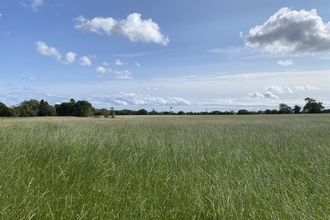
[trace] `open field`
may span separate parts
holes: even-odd
[[[22,118],[0,119],[0,219],[327,219],[330,215],[330,115],[317,115],[191,116],[146,116],[109,119],[81,118]]]

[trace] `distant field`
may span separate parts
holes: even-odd
[[[189,116],[149,116],[117,117],[113,119],[79,118],[0,118],[0,219],[328,219],[330,215],[330,114],[313,115]]]

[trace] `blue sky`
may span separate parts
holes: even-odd
[[[93,106],[98,108],[135,109],[144,108],[148,110],[166,111],[172,106],[174,111],[236,110],[241,109],[260,110],[277,108],[280,103],[303,106],[305,97],[312,97],[330,108],[330,22],[330,4],[326,1],[270,1],[168,0],[115,1],[103,0],[68,1],[42,0],[1,0],[0,5],[0,101],[9,106],[31,99],[46,100],[51,104],[66,102],[72,98],[91,102]]]

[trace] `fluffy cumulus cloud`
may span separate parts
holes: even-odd
[[[113,71],[111,69],[107,69],[104,67],[100,66],[96,68],[96,71],[100,73],[104,73],[102,74]]]
[[[278,99],[278,97],[270,92],[266,92],[263,96],[262,94],[258,92],[256,92],[248,94],[249,99],[250,98],[267,99]]]
[[[278,97],[270,92],[266,92],[264,95],[265,98],[274,99],[278,99]]]
[[[330,52],[330,22],[326,23],[323,22],[321,17],[317,15],[317,11],[314,9],[310,11],[303,10],[297,11],[286,8],[282,8],[272,16],[262,25],[250,29],[249,34],[246,38],[246,45],[248,46],[261,48],[266,51],[274,53],[279,52],[286,52],[295,54],[304,53],[309,53]]]
[[[289,66],[294,64],[292,60],[281,60],[277,62],[279,63],[278,64],[282,66]]]
[[[76,54],[72,52],[67,53],[66,55],[62,56],[60,60],[62,63],[69,64],[73,63],[75,60]]]
[[[96,17],[91,20],[86,19],[82,16],[76,18],[77,24],[74,26],[79,30],[92,32],[100,34],[103,33],[110,35],[122,35],[128,37],[131,42],[141,41],[146,43],[151,42],[160,44],[166,46],[169,42],[169,38],[162,33],[158,24],[154,22],[150,19],[146,20],[141,20],[141,14],[136,13],[132,13],[125,19],[121,20],[117,20],[110,17],[102,18],[104,17]]]
[[[84,56],[82,57],[80,57],[79,62],[80,65],[83,66],[91,66],[92,63],[90,59],[88,58],[90,57]]]
[[[288,87],[275,86],[271,85],[272,86],[267,86],[266,85],[265,90],[269,92],[271,91],[275,91],[281,93],[281,94],[286,93],[293,93],[293,91]]]
[[[253,92],[255,93],[249,93],[248,96],[250,98],[264,98],[264,97],[261,93],[257,92]]]
[[[72,52],[67,53],[66,55],[62,55],[56,48],[47,46],[47,44],[41,41],[38,41],[36,44],[36,50],[41,54],[45,56],[49,56],[53,57],[57,60],[65,64],[70,64],[74,62],[75,60],[76,54]]]

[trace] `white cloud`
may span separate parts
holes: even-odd
[[[107,71],[107,69],[101,66],[100,66],[96,68],[96,71],[100,73],[106,73]]]
[[[135,62],[135,64],[137,67],[141,67],[141,65],[139,63]]]
[[[0,17],[1,19],[2,15],[0,12]]]
[[[249,99],[250,98],[267,99],[278,99],[278,97],[270,92],[266,92],[263,96],[262,94],[258,92],[256,92],[248,94]]]
[[[264,96],[258,92],[253,92],[255,93],[249,93],[248,96],[250,98],[264,98]]]
[[[270,92],[266,92],[264,95],[265,98],[276,99],[278,99],[278,97]]]
[[[299,90],[308,91],[313,90],[317,90],[321,88],[314,87],[307,85],[305,86],[296,86],[295,89]]]
[[[31,4],[29,5],[25,4],[24,2],[20,2],[20,5],[27,8],[31,8],[34,12],[37,12],[38,11],[38,7],[40,7],[44,2],[44,0],[31,0]]]
[[[39,40],[36,44],[37,48],[37,51],[43,55],[46,56],[50,56],[54,57],[59,60],[61,59],[61,55],[60,53],[56,48],[52,47],[48,47],[44,42],[40,41]]]
[[[246,38],[246,46],[257,47],[273,53],[280,52],[286,52],[298,54],[301,53],[317,53],[330,51],[330,22],[326,23],[323,22],[321,17],[319,17],[315,9],[308,11],[304,10],[298,11],[292,10],[288,8],[282,8],[272,16],[262,25],[250,29],[249,34]]]
[[[114,64],[118,66],[121,66],[126,64],[122,62],[118,59],[117,59]]]
[[[277,64],[284,66],[289,66],[294,64],[292,60],[281,60],[277,62],[279,63]]]
[[[66,64],[70,64],[74,62],[75,60],[76,54],[72,52],[67,53],[66,55],[62,56],[60,60],[61,60],[62,63]]]
[[[165,46],[169,43],[169,38],[162,33],[157,23],[153,22],[151,19],[145,20],[141,20],[141,14],[133,13],[128,15],[127,19],[120,20],[116,20],[110,17],[105,18],[101,17],[96,17],[91,20],[88,20],[82,16],[76,18],[77,23],[74,27],[80,30],[92,32],[100,34],[105,33],[109,35],[123,35],[129,38],[131,42],[141,41],[146,43],[151,42],[161,44]]]
[[[190,102],[182,98],[174,97],[169,97],[168,100],[169,98],[168,104],[173,105],[190,105]]]
[[[22,2],[20,2],[20,5],[24,7],[28,8],[30,7],[26,4]]]
[[[182,105],[186,106],[191,104],[190,102],[182,98],[176,97],[172,97],[164,98],[138,93],[131,93],[119,92],[112,97],[112,102],[115,102],[116,104],[128,106],[129,105],[137,106],[142,105],[156,106],[171,105],[175,106],[175,105],[179,106]]]
[[[44,0],[32,0],[31,7],[33,10],[34,11],[36,12],[38,10],[38,6],[39,7],[43,4]]]
[[[34,77],[29,77],[29,80],[33,81],[37,79]]]
[[[114,71],[117,76],[118,79],[132,79],[131,74],[128,70],[123,70],[125,71]]]
[[[80,57],[79,62],[80,65],[83,66],[91,66],[92,62],[91,61],[87,56],[82,56],[84,57]]]
[[[105,62],[104,61],[102,65],[105,66],[109,66],[109,63]]]
[[[151,86],[145,86],[140,88],[142,88],[142,89],[150,91],[158,91],[159,89],[159,87]]]
[[[244,38],[243,33],[244,32],[240,31],[239,36],[240,38]]]
[[[288,87],[275,86],[271,85],[272,86],[266,86],[265,89],[267,91],[275,91],[281,93],[281,94],[286,93],[293,93],[293,91]]]
[[[38,41],[36,44],[36,50],[41,54],[45,56],[49,56],[53,57],[59,61],[66,64],[69,64],[75,61],[76,54],[72,52],[70,52],[63,56],[62,55],[56,48],[47,46],[47,44],[41,41]]]

